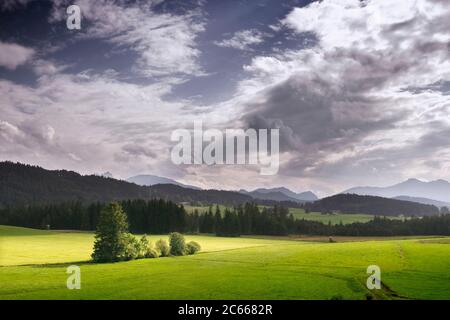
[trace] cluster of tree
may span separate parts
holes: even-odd
[[[130,200],[118,202],[126,213],[129,224],[129,230],[133,233],[166,234],[170,232],[193,233],[214,233],[221,236],[238,236],[242,234],[263,234],[274,235],[287,234],[294,222],[294,218],[288,214],[288,209],[280,206],[260,210],[255,203],[247,203],[242,206],[237,206],[233,210],[226,208],[222,213],[218,205],[213,212],[212,206],[206,214],[193,213],[189,215],[182,205],[160,199],[158,200]],[[85,204],[79,201],[73,201],[57,204],[45,205],[34,205],[14,207],[6,207],[0,210],[0,224],[13,225],[34,228],[38,228],[86,230],[95,230],[104,204],[100,203]]]
[[[421,217],[413,217],[402,219],[391,219],[386,217],[374,216],[374,220],[364,223],[341,224],[333,225],[331,223],[325,224],[321,222],[302,219],[295,219],[289,212],[287,208],[279,206],[259,209],[257,205],[252,203],[247,203],[246,205],[237,207],[233,210],[226,209],[223,215],[217,206],[214,215],[211,208],[207,213],[198,216],[199,222],[199,231],[202,233],[215,233],[221,236],[234,236],[255,234],[256,235],[282,235],[295,234],[316,235],[369,236],[419,235],[450,235],[450,214],[445,214]]]
[[[414,217],[409,219],[399,220],[390,219],[386,217],[379,217],[375,216],[373,220],[365,223],[354,223],[346,225],[339,224],[332,227],[330,231],[324,230],[323,235],[331,234],[329,235],[356,236],[394,236],[433,235],[450,235],[450,214],[441,214],[443,215],[431,216],[427,216],[420,218]]]
[[[170,246],[166,241],[161,239],[157,241],[154,248],[145,235],[138,239],[128,231],[128,224],[127,217],[121,205],[117,203],[111,203],[103,208],[101,211],[95,235],[94,250],[92,254],[92,259],[96,262],[108,262],[123,261],[146,258],[154,258],[163,257],[171,255],[176,256],[188,254],[194,254],[201,249],[200,245],[193,241],[186,244],[183,234],[175,232],[169,235]]]
[[[14,207],[8,206],[0,209],[0,224],[13,225],[34,228],[68,229],[83,230],[95,230],[98,223],[101,211],[105,204],[103,203],[97,203],[85,204],[80,201],[71,201],[62,203],[54,204],[31,205]],[[163,234],[175,231],[182,232],[190,231],[187,229],[189,217],[183,207],[172,202],[159,199],[160,200],[130,200],[118,202],[124,209],[127,215],[131,232],[136,233],[142,233]]]
[[[247,204],[237,206],[232,209],[226,208],[222,213],[218,205],[214,211],[211,206],[207,212],[201,215],[195,212],[191,221],[199,221],[193,224],[192,231],[197,231],[201,233],[214,233],[220,236],[235,236],[255,234],[262,235],[284,235],[288,234],[295,224],[295,219],[289,212],[288,208],[276,205],[271,208],[267,207],[259,208],[257,204],[253,203],[245,203]]]
[[[364,196],[353,194],[340,194],[321,199],[317,201],[303,204],[303,208],[308,211],[323,212],[330,212],[337,211],[352,214],[362,214],[360,213],[383,216],[397,216],[401,215],[410,216],[418,216],[437,215],[440,213],[439,208],[433,205],[430,205],[407,201],[373,196]]]
[[[415,217],[398,220],[376,217],[372,222],[334,225],[314,221],[294,219],[286,207],[279,206],[259,208],[256,203],[248,203],[234,207],[221,210],[219,206],[211,207],[204,213],[195,212],[189,215],[182,205],[159,199],[161,200],[131,200],[119,202],[126,212],[129,223],[129,230],[134,233],[166,234],[171,232],[190,233],[214,233],[220,236],[261,235],[282,235],[293,234],[326,235],[368,236],[403,235],[450,235],[450,214],[444,214],[419,218]],[[66,229],[95,230],[104,204],[96,203],[87,205],[78,201],[59,204],[38,206],[6,207],[0,210],[0,224],[4,224],[36,228]]]

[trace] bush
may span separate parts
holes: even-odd
[[[172,232],[174,233],[170,233],[169,237],[170,247],[170,254],[174,256],[181,256],[185,254],[186,250],[185,240],[183,235],[177,232]]]
[[[152,248],[148,248],[148,249],[145,255],[145,258],[157,258],[161,255],[160,254],[156,249]]]
[[[162,239],[161,239],[156,242],[155,247],[156,251],[158,252],[160,256],[165,257],[169,256],[170,254],[170,247],[166,241]]]
[[[188,255],[192,255],[201,250],[201,246],[196,242],[195,241],[191,241],[186,244],[186,252]]]
[[[144,234],[141,238],[139,242],[140,246],[138,255],[137,259],[146,258],[148,253],[148,252],[151,248],[151,244],[148,240],[146,235]]]
[[[133,260],[139,258],[142,250],[140,241],[137,240],[132,234],[128,233],[127,233],[123,235],[124,250],[122,254],[119,258],[119,260],[126,260],[124,261]]]

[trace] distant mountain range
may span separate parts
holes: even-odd
[[[197,190],[201,190],[201,188],[195,186],[183,184],[175,180],[168,178],[158,176],[154,175],[136,175],[125,180],[128,182],[134,183],[141,186],[151,186],[159,184],[171,184],[183,187]]]
[[[157,183],[150,186],[142,186],[135,183],[97,175],[81,175],[73,171],[61,170],[47,170],[40,167],[10,162],[0,162],[0,207],[7,205],[23,205],[57,203],[68,201],[95,202],[106,202],[118,200],[141,199],[165,199],[180,203],[221,204],[233,206],[250,202],[271,206],[278,204],[288,207],[297,207],[301,205],[312,211],[328,212],[337,210],[346,213],[365,213],[377,215],[430,215],[439,213],[438,207],[444,202],[435,202],[423,204],[414,202],[425,202],[431,200],[427,199],[399,196],[399,199],[388,199],[383,197],[365,196],[353,194],[341,194],[318,200],[312,192],[295,193],[285,188],[263,189],[257,189],[251,192],[241,191],[207,190],[197,189],[181,186],[160,177],[151,176],[152,180],[141,181],[135,178],[138,183]],[[158,182],[171,182],[166,184]]]
[[[386,187],[355,187],[342,192],[352,194],[377,196],[390,198],[401,197],[409,197],[408,201],[412,201],[421,203],[433,201],[437,201],[443,203],[450,203],[450,182],[443,180],[437,180],[429,182],[425,182],[417,179],[410,179],[401,183]]]
[[[279,187],[277,188],[260,188],[252,191],[240,190],[239,192],[250,196],[254,199],[273,201],[296,202],[300,203],[317,200],[318,198],[315,194],[309,191],[300,193],[296,193],[284,187]],[[184,184],[172,179],[154,175],[136,175],[125,180],[128,182],[134,183],[141,186],[152,186],[160,184],[171,184],[196,190],[202,190],[201,188],[191,185]]]
[[[240,190],[239,192],[249,195],[256,199],[278,201],[289,201],[303,203],[317,200],[319,198],[315,194],[310,191],[300,193],[296,193],[284,187],[279,187],[277,188],[260,188],[252,191]]]

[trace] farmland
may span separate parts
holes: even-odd
[[[147,259],[116,263],[96,264],[88,262],[92,247],[94,234],[86,232],[67,232],[45,231],[3,226],[0,230],[0,299],[185,299],[328,299],[332,298],[355,299],[365,299],[367,294],[377,299],[450,299],[450,275],[447,270],[450,263],[450,251],[449,238],[368,239],[358,238],[350,242],[327,243],[316,241],[300,241],[296,238],[223,238],[204,235],[187,236],[187,240],[197,240],[203,247],[202,252],[193,256]],[[370,291],[365,286],[367,266],[375,264],[381,267],[383,289]],[[81,267],[82,290],[67,290],[66,285],[66,267],[74,263]],[[152,235],[149,240],[153,241],[167,236]]]

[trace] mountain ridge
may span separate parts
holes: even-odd
[[[277,187],[273,188],[258,188],[252,191],[248,191],[243,189],[239,190],[239,192],[252,196],[253,198],[265,200],[284,201],[290,201],[302,203],[312,201],[318,200],[318,198],[313,192],[309,191],[304,192],[296,193],[289,189],[285,187]]]
[[[391,198],[405,196],[416,198],[424,198],[435,201],[450,203],[450,184],[448,181],[441,179],[427,182],[412,178],[405,181],[386,187],[376,187],[368,186],[354,187],[341,192],[341,194],[353,194],[377,196]]]
[[[254,201],[251,197],[238,192],[215,190],[195,190],[171,184],[159,184],[151,186],[142,186],[122,180],[96,175],[82,175],[76,172],[67,170],[48,170],[41,167],[6,161],[0,163],[0,205],[26,205],[51,203],[71,201],[92,202],[103,202],[138,199],[153,199],[158,198],[175,201],[179,203],[186,202],[201,202],[236,205]]]
[[[134,183],[141,186],[152,186],[158,184],[172,184],[187,188],[198,190],[201,190],[201,188],[191,185],[184,184],[177,181],[173,179],[159,176],[155,175],[145,174],[139,174],[141,175],[137,175],[127,178],[125,181],[129,182]]]

